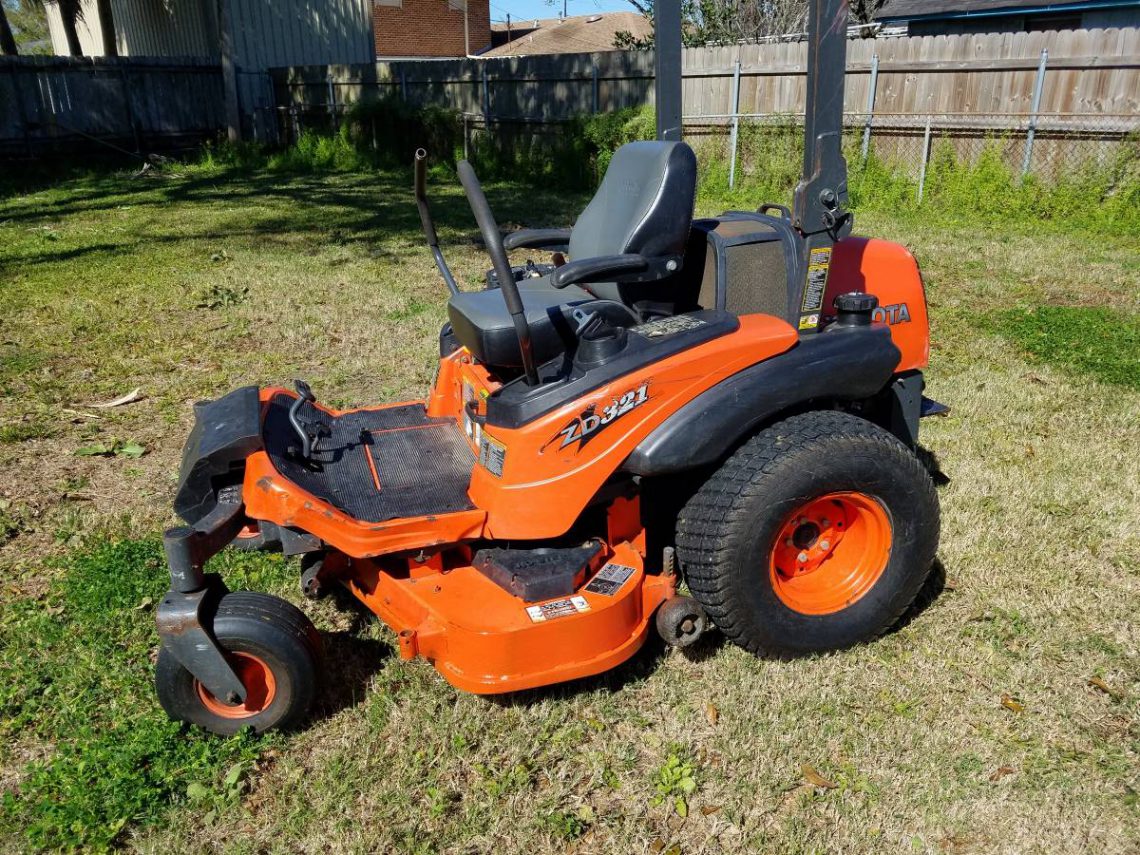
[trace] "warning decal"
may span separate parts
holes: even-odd
[[[501,477],[505,462],[506,450],[504,445],[491,437],[484,431],[478,436],[479,450],[478,462],[493,475]]]
[[[818,326],[818,314],[822,308],[828,273],[832,252],[832,247],[822,247],[811,250],[801,310],[800,328],[807,326]],[[810,317],[814,312],[815,316],[814,324],[810,322]]]
[[[533,622],[541,622],[582,612],[589,611],[590,607],[585,598],[577,595],[572,597],[549,602],[527,607],[526,611]]]
[[[598,573],[590,583],[584,589],[589,592],[606,596],[613,596],[635,572],[635,568],[619,564],[607,563]]]

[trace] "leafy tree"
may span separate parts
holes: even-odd
[[[0,54],[6,55],[29,54],[51,54],[51,44],[45,15],[41,0],[0,0]],[[11,34],[12,40],[8,41],[7,34]]]
[[[683,43],[689,47],[757,40],[764,37],[805,32],[807,22],[808,0],[681,0],[683,27]],[[853,22],[870,23],[885,0],[851,0],[851,15]],[[615,34],[615,47],[629,49],[648,49],[654,45],[654,36],[638,39],[626,30]],[[653,0],[630,0],[631,5],[653,22]]]

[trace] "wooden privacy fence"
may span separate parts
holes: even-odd
[[[134,152],[193,145],[216,134],[224,125],[221,70],[219,64],[198,59],[82,58],[58,57],[0,57],[0,157],[35,157],[51,153],[91,152],[109,146]]]
[[[904,164],[920,175],[934,141],[945,140],[964,158],[976,158],[989,139],[1003,140],[1011,168],[1054,177],[1088,160],[1104,161],[1140,126],[1140,28],[859,39],[849,41],[845,98],[847,121],[863,153]],[[577,114],[607,112],[653,102],[652,54],[639,52],[605,53],[272,69],[277,128],[288,137],[307,124],[329,125],[356,101],[390,95],[414,105],[434,104],[458,111],[466,122],[485,132],[518,135],[518,125],[529,125],[536,134]],[[683,56],[683,90],[686,134],[691,137],[721,137],[735,166],[737,132],[742,123],[770,123],[803,114],[806,83],[806,43],[791,41],[686,49]]]

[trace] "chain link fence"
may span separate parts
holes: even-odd
[[[1039,114],[848,114],[844,117],[844,146],[850,167],[854,170],[872,162],[913,183],[920,200],[932,165],[962,169],[999,168],[1014,178],[1027,177],[1047,186],[1083,176],[1120,170],[1130,163],[1140,163],[1140,115]],[[711,167],[722,161],[730,188],[742,180],[780,187],[794,184],[801,168],[803,145],[803,123],[797,115],[755,115],[686,117],[685,136],[702,154],[702,160]]]

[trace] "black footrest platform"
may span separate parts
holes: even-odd
[[[306,403],[298,415],[303,424],[322,434],[308,464],[296,457],[297,437],[287,417],[294,398],[280,393],[272,399],[263,423],[264,445],[276,469],[287,479],[358,520],[372,522],[462,511],[474,508],[467,494],[475,455],[454,420],[427,418],[423,405],[411,404],[373,410],[361,410],[334,416]]]
[[[591,542],[582,546],[567,548],[510,549],[492,548],[479,550],[474,554],[472,563],[474,567],[505,590],[529,603],[571,595],[579,588],[586,576],[591,562],[601,551],[601,543]]]

